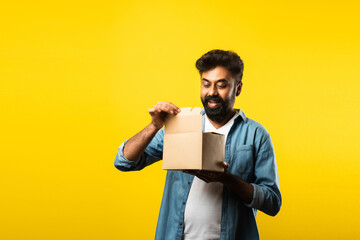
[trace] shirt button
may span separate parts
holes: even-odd
[[[183,205],[185,205],[185,202],[182,202]]]
[[[180,221],[179,225],[181,226],[182,224]]]
[[[190,181],[188,181],[188,184],[190,184]]]

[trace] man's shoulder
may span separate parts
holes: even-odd
[[[268,136],[269,134],[267,130],[262,124],[257,121],[250,118],[246,116],[245,116],[244,112],[240,110],[240,111],[239,115],[242,117],[242,121],[245,127],[251,132],[255,132],[259,135],[263,135]]]
[[[248,118],[248,123],[252,128],[259,129],[261,131],[267,132],[266,128],[260,123],[258,121]]]

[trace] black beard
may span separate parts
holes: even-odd
[[[207,117],[214,122],[221,123],[227,116],[229,112],[229,101],[225,101],[219,96],[206,96],[204,100],[201,98],[202,103],[204,107]],[[219,106],[212,108],[208,106],[208,102],[211,100],[218,102],[219,102]]]

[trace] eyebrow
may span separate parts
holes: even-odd
[[[216,82],[228,82],[228,80],[224,79],[220,79],[216,80]],[[211,81],[205,78],[202,78],[203,82],[204,81],[210,82]]]

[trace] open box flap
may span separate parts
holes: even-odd
[[[198,132],[202,132],[202,115],[200,114],[201,110],[201,108],[197,107],[195,108],[181,108],[181,112],[176,115],[169,115],[165,120],[165,134],[180,133]]]

